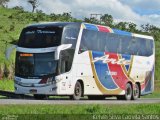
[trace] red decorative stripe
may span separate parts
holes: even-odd
[[[128,76],[124,74],[126,73],[124,73],[122,68],[121,65],[115,64],[113,64],[109,62],[108,65],[108,66],[110,70],[110,72],[115,72],[118,74],[116,75],[112,75],[112,77],[117,85],[122,89],[125,90],[126,84],[129,80],[127,77]],[[116,59],[118,62],[118,55],[117,54],[113,54],[105,52],[107,53],[104,54],[109,54],[109,59]]]
[[[101,26],[97,26],[99,30],[99,31],[104,32],[110,32],[110,29],[106,28],[108,27]]]

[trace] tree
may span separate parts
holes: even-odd
[[[112,15],[107,14],[103,14],[105,15],[101,16],[101,19],[104,24],[108,26],[113,26],[113,19]]]
[[[90,17],[92,18],[84,18],[84,22],[95,24],[100,24],[100,21],[94,17]]]
[[[152,36],[154,36],[154,37],[156,41],[160,41],[160,28],[157,27],[153,25],[147,24],[143,25],[141,25],[142,31],[148,33]]]
[[[120,22],[114,26],[116,27],[114,28],[117,28],[121,30],[127,30],[128,26],[128,23],[126,22]]]
[[[28,0],[28,4],[29,2],[32,6],[32,14],[35,10],[39,5],[39,4],[38,0]]]
[[[6,3],[10,1],[11,0],[0,0],[0,6],[4,6],[3,7],[7,4]]]
[[[147,32],[149,32],[152,27],[152,25],[151,25],[148,23],[149,24],[141,25],[142,31]]]
[[[134,23],[130,22],[129,24],[128,22],[128,31],[133,32],[137,32],[138,30],[137,29],[137,25]]]

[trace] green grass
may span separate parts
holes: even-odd
[[[84,119],[93,119],[93,114],[94,116],[101,115],[125,115],[158,115],[160,112],[160,104],[132,104],[130,105],[1,105],[0,108],[0,115],[6,116],[7,115],[13,115],[17,116],[26,120],[31,119],[35,119],[42,120],[47,118],[45,117],[52,119],[57,119],[57,120],[61,118],[66,120],[66,118],[71,119],[78,119],[78,120],[83,118]]]
[[[1,105],[0,108],[0,114],[107,114],[126,114],[124,113],[131,114],[159,114],[160,112],[160,104],[131,104],[129,105]],[[122,109],[117,109],[120,108]]]
[[[9,91],[14,91],[14,81],[12,80],[2,79],[4,80],[0,80],[0,90]]]

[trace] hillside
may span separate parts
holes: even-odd
[[[22,8],[18,7],[10,9],[0,7],[0,79],[3,77],[8,77],[10,80],[13,76],[14,70],[14,52],[12,55],[11,60],[7,61],[4,54],[7,47],[9,47],[11,43],[15,43],[18,40],[20,32],[21,32],[22,28],[29,24],[36,23],[42,21],[81,21],[74,18],[69,14],[71,13],[55,14],[47,15],[45,14],[41,11],[37,11],[36,13],[32,13],[24,11],[23,10]],[[156,39],[156,78],[154,79],[159,79],[160,81],[160,75],[157,74],[160,73],[160,62],[157,60],[160,60],[160,31],[156,33],[154,32],[153,32]],[[120,29],[122,28],[116,25],[115,25],[111,27],[116,27]],[[87,21],[90,19],[85,18],[85,21],[89,22],[93,22],[91,21]],[[134,31],[138,33],[140,32],[143,33],[140,31],[136,30]],[[153,35],[150,33],[146,33],[145,31],[145,34],[148,34]],[[126,29],[126,30],[131,31],[131,30]],[[124,30],[123,28],[122,30]]]

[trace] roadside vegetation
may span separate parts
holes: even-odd
[[[127,120],[144,119],[148,120],[151,119],[158,120],[160,116],[159,117],[160,109],[160,104],[139,104],[119,105],[113,105],[115,104],[107,105],[97,105],[92,104],[88,105],[1,105],[0,108],[0,118],[4,119],[5,118],[9,118],[21,120],[21,119],[26,120],[46,120],[44,119],[51,120],[92,120],[96,119],[99,120],[100,118],[98,117],[102,117],[101,119],[106,120],[113,120],[117,119],[122,120],[126,119]]]
[[[0,80],[0,90],[9,91],[14,91],[14,81],[13,80],[3,79],[4,80]]]
[[[139,104],[121,105],[112,105],[114,104],[108,105],[96,105],[93,104],[89,105],[1,105],[0,108],[1,109],[0,114],[4,115],[9,114],[46,114],[68,114],[72,115],[77,114],[159,114],[160,112],[160,104]]]

